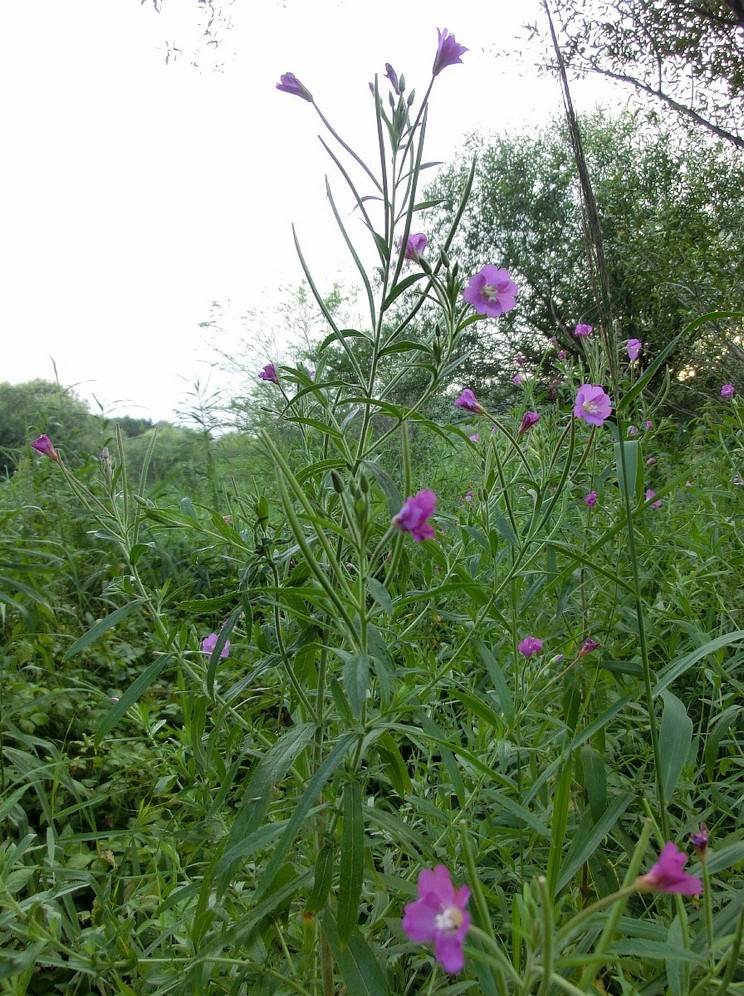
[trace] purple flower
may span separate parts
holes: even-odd
[[[400,95],[399,81],[396,73],[391,64],[387,63],[385,65],[386,72],[385,76],[390,82],[396,94]]]
[[[657,462],[657,458],[653,457],[655,456],[650,456],[646,461],[646,465],[648,466],[652,466]]]
[[[203,639],[201,643],[201,649],[204,654],[211,655],[215,648],[219,635],[213,632]],[[220,653],[220,658],[224,659],[228,657],[230,648],[230,641],[226,640],[224,645]]]
[[[626,351],[631,362],[636,360],[644,344],[638,338],[630,338],[626,344]]]
[[[593,330],[593,326],[588,324],[580,324],[582,323],[576,325],[574,332],[575,337],[585,338],[588,337],[592,334]]]
[[[557,355],[557,359],[562,361],[566,359],[567,355],[566,351],[562,349],[558,351]]]
[[[480,437],[478,432],[474,434],[469,437],[469,438],[471,442],[476,443],[478,442]]]
[[[309,102],[313,102],[312,94],[307,89],[293,73],[285,73],[280,78],[280,83],[276,85],[277,89],[291,94],[296,95]]]
[[[427,236],[421,232],[416,234],[409,234],[407,241],[404,255],[406,259],[416,262],[418,262],[421,254],[424,250],[428,242]],[[398,249],[402,249],[402,238],[398,242]]]
[[[467,907],[471,889],[464,884],[455,890],[448,869],[440,863],[434,870],[422,869],[418,879],[418,900],[405,906],[402,927],[410,940],[417,943],[434,943],[435,958],[449,974],[459,972],[464,966],[463,944],[471,922]]]
[[[707,855],[707,851],[709,840],[709,833],[706,823],[700,822],[699,832],[694,832],[689,835],[689,841],[694,848],[698,857],[701,861],[705,861]]]
[[[598,498],[597,491],[591,490],[583,499],[584,504],[591,508],[596,506]]]
[[[522,384],[524,379],[522,375],[517,374],[510,379],[512,383],[518,386]]]
[[[528,636],[518,643],[518,649],[525,657],[529,657],[541,652],[543,648],[543,644],[541,640],[532,636]]]
[[[445,28],[441,30],[437,29],[438,37],[438,46],[432,70],[433,76],[437,76],[443,69],[450,65],[458,64],[462,64],[461,55],[468,51],[468,49],[456,41],[455,37]]]
[[[488,264],[476,274],[470,278],[467,286],[462,292],[463,297],[466,302],[474,307],[476,313],[492,317],[497,317],[513,309],[518,291],[517,285],[512,281],[508,270]]]
[[[420,542],[434,537],[435,532],[432,526],[426,521],[434,514],[437,498],[436,494],[428,489],[423,489],[415,496],[407,498],[401,510],[392,520],[396,527],[410,534],[415,541]]]
[[[636,880],[636,886],[642,891],[656,891],[668,893],[678,893],[688,895],[700,895],[703,889],[702,881],[698,878],[684,872],[683,868],[687,861],[687,856],[677,848],[673,842],[667,842],[662,850],[658,860],[647,873]]]
[[[646,502],[650,502],[656,496],[656,492],[651,489],[647,489],[645,493],[645,498]],[[652,508],[657,509],[662,506],[663,502],[661,499],[652,502],[651,505]]]
[[[637,436],[639,432],[638,427],[634,425],[630,425],[627,430],[627,435],[629,438],[633,438]]]
[[[485,411],[479,403],[471,389],[464,389],[458,398],[453,403],[455,406],[460,407],[467,411],[478,414],[483,414]]]
[[[463,499],[467,502],[471,502],[473,499],[473,494],[472,490],[468,490],[465,494]]]
[[[735,387],[731,384],[724,384],[721,388],[720,393],[722,398],[728,399],[732,398],[735,393]]]
[[[59,462],[59,456],[50,438],[46,434],[42,434],[36,439],[30,442],[30,446],[40,453],[46,456],[55,462]]]
[[[524,362],[524,357],[521,355],[517,355],[515,358],[515,364],[520,368],[524,366],[525,360]]]
[[[540,417],[539,413],[531,411],[527,411],[523,415],[518,432],[518,438],[520,437],[539,421]]]
[[[653,420],[647,419],[644,424],[647,431],[650,431],[654,426]]]
[[[276,369],[273,364],[267,364],[258,375],[259,379],[279,385],[279,381]]]
[[[592,426],[601,426],[610,415],[612,411],[612,400],[600,386],[585,384],[579,388],[573,410],[574,417],[583,419]]]
[[[577,659],[600,648],[600,644],[589,636],[585,641],[577,655]]]

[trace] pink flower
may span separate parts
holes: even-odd
[[[634,438],[638,435],[639,431],[638,427],[634,425],[630,425],[627,430],[627,436],[630,438]]]
[[[515,364],[520,368],[524,366],[524,357],[521,355],[517,355],[515,358]]]
[[[307,89],[297,78],[293,73],[285,73],[280,78],[280,83],[276,85],[276,89],[298,96],[307,101],[313,102],[312,94]]]
[[[549,341],[553,347],[557,349],[559,345],[559,341],[557,337],[556,336],[552,336]]]
[[[511,378],[512,383],[518,386],[522,384],[524,379],[522,375],[518,374]]]
[[[543,648],[543,644],[541,640],[532,636],[528,636],[518,643],[518,649],[526,658],[541,652]]]
[[[215,648],[219,635],[213,632],[203,639],[201,643],[201,649],[204,654],[211,655]],[[230,641],[226,640],[224,645],[220,653],[220,658],[224,659],[228,657],[230,649]]]
[[[646,465],[648,466],[652,466],[657,462],[657,458],[650,456],[646,461]]]
[[[259,379],[276,384],[280,384],[275,366],[272,364],[267,364],[258,375]]]
[[[512,281],[508,270],[490,265],[486,265],[476,274],[470,278],[467,286],[462,292],[463,297],[466,302],[474,307],[476,313],[492,317],[497,317],[513,309],[515,305],[515,298],[518,292],[517,285]]]
[[[476,443],[478,442],[480,437],[478,432],[474,434],[469,437],[469,438],[471,442]]]
[[[699,828],[699,832],[694,832],[689,835],[689,841],[694,848],[698,857],[701,861],[705,861],[707,855],[707,851],[709,840],[709,833],[706,823],[701,822]]]
[[[591,508],[596,506],[598,498],[597,491],[592,490],[585,496],[583,500],[584,504]]]
[[[600,644],[589,636],[585,641],[577,655],[577,659],[600,648]]]
[[[650,502],[656,496],[656,492],[651,489],[647,489],[645,493],[645,498],[646,502]],[[663,505],[663,501],[660,499],[651,503],[651,508],[657,509]]]
[[[519,438],[540,420],[540,416],[538,412],[528,411],[523,415],[518,432],[518,438]]]
[[[647,431],[650,431],[654,426],[653,420],[647,419],[644,424]]]
[[[458,398],[453,403],[455,406],[460,407],[467,411],[478,414],[483,414],[485,410],[483,408],[477,400],[471,389],[464,389]]]
[[[644,344],[638,338],[630,338],[626,344],[626,351],[631,362],[636,360]]]
[[[720,393],[722,398],[728,399],[732,398],[735,393],[735,387],[731,384],[724,384],[721,388]]]
[[[595,426],[601,426],[610,415],[612,411],[612,400],[600,386],[585,384],[579,388],[574,404],[573,413],[575,417],[583,419],[589,424]]]
[[[407,241],[404,255],[406,259],[416,262],[418,262],[420,257],[428,243],[428,239],[426,235],[421,232],[416,234],[409,234]],[[402,249],[402,237],[398,242],[398,249]]]
[[[457,42],[454,35],[445,28],[441,30],[437,29],[438,39],[438,46],[432,70],[433,76],[437,76],[442,70],[448,66],[456,64],[462,64],[461,56],[469,50]]]
[[[592,334],[593,330],[593,326],[586,324],[580,324],[582,323],[576,325],[574,332],[575,337],[585,338],[588,337]]]
[[[434,537],[435,533],[433,528],[427,521],[434,513],[437,500],[436,494],[428,489],[422,489],[416,496],[407,498],[400,512],[392,520],[396,527],[410,534],[415,541],[420,542]]]
[[[459,972],[464,966],[463,942],[470,927],[471,919],[466,907],[470,896],[470,888],[464,884],[455,890],[448,869],[440,863],[434,870],[422,869],[418,879],[418,900],[405,906],[402,927],[410,940],[417,943],[434,943],[435,958],[449,974]]]
[[[688,895],[700,895],[703,888],[701,880],[684,872],[683,868],[687,861],[687,856],[677,848],[673,842],[667,842],[662,850],[658,860],[647,873],[636,880],[636,886],[642,891],[656,891],[668,893],[678,893]]]
[[[557,355],[557,359],[562,361],[566,359],[567,358],[567,354],[565,350],[562,349],[558,351]]]
[[[30,446],[40,453],[46,456],[55,462],[59,462],[59,456],[50,438],[46,434],[42,434],[36,439],[30,442]]]
[[[465,494],[463,499],[467,502],[471,502],[473,499],[473,494],[472,490],[468,490]]]

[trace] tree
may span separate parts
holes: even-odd
[[[562,54],[568,68],[579,74],[597,73],[626,84],[672,109],[687,120],[707,129],[719,137],[744,150],[744,0],[611,0],[600,3],[583,0],[550,0],[548,5],[555,18]]]
[[[87,449],[95,447],[100,432],[94,433],[96,421],[89,411],[87,404],[76,396],[73,391],[53,382],[38,379],[20,384],[0,383],[0,475],[7,476],[14,471],[21,453],[26,451],[29,442],[41,433],[46,433],[58,442],[63,439],[63,450],[67,455],[76,449]]]
[[[744,298],[744,164],[733,150],[690,129],[681,137],[660,128],[657,120],[627,114],[612,122],[598,114],[581,122],[585,151],[600,213],[618,340],[636,337],[647,343],[647,356],[658,352],[694,317],[710,311],[735,309]],[[507,384],[514,367],[505,376],[504,365],[519,352],[535,365],[544,352],[545,340],[557,335],[565,349],[578,351],[581,347],[571,333],[577,322],[597,323],[596,306],[586,267],[575,163],[563,123],[556,122],[541,134],[491,140],[472,139],[465,155],[440,176],[429,196],[444,198],[436,213],[435,231],[443,229],[451,216],[464,175],[474,154],[478,156],[476,178],[455,254],[468,274],[490,261],[508,267],[520,288],[517,308],[493,327],[480,322],[468,342],[464,370],[470,385],[487,385],[494,377]],[[725,351],[725,340],[688,343],[671,360],[673,375],[689,368],[713,375]]]

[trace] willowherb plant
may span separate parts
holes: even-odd
[[[225,492],[231,515],[185,503],[177,512],[131,492],[122,464],[105,466],[102,495],[76,481],[46,435],[31,445],[57,464],[127,566],[117,588],[125,603],[75,643],[79,652],[129,612],[141,612],[155,636],[153,664],[116,702],[98,730],[100,742],[161,674],[175,674],[184,727],[170,734],[179,744],[181,790],[199,813],[174,831],[184,850],[158,882],[156,910],[137,908],[149,930],[109,938],[108,979],[133,991],[317,992],[386,993],[450,991],[437,966],[482,993],[591,993],[647,985],[649,992],[722,993],[735,974],[743,922],[734,897],[717,900],[718,876],[742,853],[735,839],[709,849],[707,828],[690,838],[698,859],[689,872],[678,841],[699,821],[685,764],[695,745],[688,707],[669,685],[689,679],[710,645],[653,666],[644,624],[646,578],[638,564],[650,516],[667,512],[646,483],[645,437],[626,418],[653,429],[643,394],[672,347],[640,369],[641,342],[627,341],[628,368],[622,371],[588,324],[577,324],[586,360],[563,364],[553,404],[540,395],[522,357],[515,360],[523,399],[512,413],[494,412],[457,380],[463,330],[518,308],[518,289],[507,270],[490,261],[466,281],[450,251],[472,184],[472,169],[444,242],[433,246],[419,224],[426,127],[434,82],[467,51],[446,29],[439,31],[431,78],[421,102],[391,66],[371,85],[379,158],[371,167],[347,144],[297,77],[286,72],[277,88],[312,105],[326,130],[323,142],[349,195],[375,262],[368,267],[329,183],[329,204],[361,279],[367,307],[359,328],[340,328],[325,304],[294,235],[301,266],[328,325],[314,369],[268,364],[256,375],[280,406],[276,427],[260,434],[272,477],[252,496]],[[218,551],[234,572],[231,588],[201,603],[149,588],[137,564],[151,552],[141,533],[144,527],[187,531],[198,554]],[[744,639],[736,630],[710,640],[717,652]],[[445,392],[453,396],[436,419],[430,402]],[[652,834],[660,854],[644,874]],[[397,389],[410,382],[415,388],[402,405]],[[153,746],[161,729],[141,721]],[[124,920],[125,899],[106,923]],[[671,910],[653,894],[673,894]],[[93,955],[80,973],[99,971]]]

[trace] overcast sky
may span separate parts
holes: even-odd
[[[375,137],[368,81],[389,62],[422,94],[428,84],[439,28],[447,27],[471,51],[437,78],[431,109],[427,159],[450,160],[467,132],[535,129],[561,108],[557,83],[538,79],[529,60],[516,57],[521,24],[543,20],[538,0],[459,0],[375,0],[238,0],[229,8],[232,26],[217,49],[205,48],[199,34],[196,0],[164,0],[161,15],[136,0],[25,0],[5,7],[0,45],[0,131],[4,147],[0,166],[0,381],[20,382],[39,377],[53,379],[55,360],[60,381],[90,400],[94,394],[108,413],[169,419],[195,378],[206,379],[214,356],[200,323],[210,319],[212,301],[233,317],[252,309],[266,313],[303,277],[294,253],[290,225],[295,222],[319,286],[326,290],[350,272],[324,197],[324,176],[331,169],[318,144],[319,120],[309,103],[275,90],[281,72],[294,71],[341,133],[363,148]],[[595,83],[576,89],[580,110],[608,94]],[[229,353],[243,328],[230,320],[218,345]],[[183,54],[166,66],[166,41],[179,45]],[[220,372],[211,375],[214,388],[226,383]],[[261,330],[254,325],[257,353],[261,353]],[[200,69],[190,65],[197,46]]]

